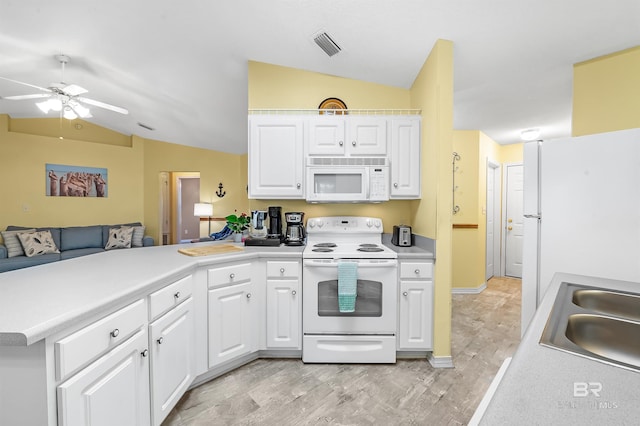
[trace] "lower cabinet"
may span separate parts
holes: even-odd
[[[285,348],[297,350],[301,350],[301,314],[302,301],[301,286],[301,263],[297,261],[267,261],[266,268],[267,275],[266,288],[266,348]]]
[[[431,350],[433,346],[433,262],[400,262],[400,269],[399,301],[398,344],[398,350]]]
[[[80,371],[70,379],[58,386],[57,392],[58,402],[58,425],[63,426],[77,426],[148,425],[150,418],[149,391],[149,362],[148,337],[146,329],[140,329],[133,336]]]
[[[150,372],[151,392],[152,424],[156,426],[161,424],[194,380],[194,326],[193,299],[189,298],[149,325]]]

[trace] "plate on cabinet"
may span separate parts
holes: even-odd
[[[337,98],[327,98],[321,102],[318,108],[320,110],[318,114],[336,115],[340,115],[347,114],[347,107],[345,103],[341,100]]]

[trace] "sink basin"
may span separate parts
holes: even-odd
[[[640,296],[626,293],[622,293],[597,289],[582,289],[573,291],[573,303],[588,310],[604,314],[608,314],[634,320],[640,321]]]
[[[631,293],[618,292],[603,288],[597,288],[562,282],[539,344],[605,363],[640,372],[640,311],[640,295]]]
[[[640,323],[598,315],[584,314],[569,315],[565,334],[568,339],[579,347],[593,354],[609,360],[622,363],[640,368],[640,332]]]

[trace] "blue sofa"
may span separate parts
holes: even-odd
[[[105,247],[109,239],[109,229],[113,227],[126,226],[142,226],[139,222],[119,225],[99,225],[76,227],[47,227],[35,228],[38,231],[49,230],[60,253],[53,253],[30,257],[23,255],[9,258],[7,248],[4,244],[0,244],[0,272],[8,271],[77,257],[105,251]],[[154,239],[149,236],[143,236],[142,241],[142,247],[154,246]],[[14,226],[8,226],[6,230],[11,231],[34,228]]]

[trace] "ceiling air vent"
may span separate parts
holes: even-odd
[[[141,127],[148,130],[152,131],[155,130],[155,129],[147,125],[140,122],[136,123]]]
[[[340,52],[342,50],[326,32],[322,32],[317,34],[313,38],[314,42],[330,57]]]

